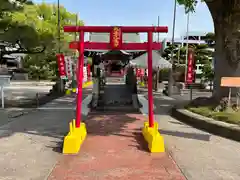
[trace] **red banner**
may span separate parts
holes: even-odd
[[[91,65],[89,64],[87,64],[87,78],[90,79],[91,77]]]
[[[120,27],[114,27],[111,33],[110,34],[110,42],[112,49],[121,49],[122,45],[122,32]]]
[[[188,56],[188,61],[187,70],[186,83],[189,84],[193,83],[194,79],[194,54],[192,49],[189,49]]]
[[[62,54],[57,54],[57,61],[58,65],[59,75],[61,78],[66,78],[66,73],[65,62],[64,55]]]
[[[137,77],[142,77],[144,74],[144,70],[139,68],[138,69],[137,67],[136,72]]]

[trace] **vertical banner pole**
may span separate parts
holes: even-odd
[[[154,122],[153,105],[153,101],[152,84],[152,68],[153,70],[152,65],[152,48],[153,38],[153,34],[152,32],[148,32],[148,107],[149,123],[149,127],[154,127]]]
[[[87,80],[89,81],[90,80],[91,66],[88,62],[87,64]]]
[[[81,31],[79,37],[79,54],[78,63],[78,67],[77,71],[78,71],[77,75],[78,75],[77,81],[78,87],[77,99],[76,116],[76,127],[79,128],[80,126],[81,121],[82,103],[82,91],[83,75],[84,57],[84,33],[85,32]]]
[[[4,86],[2,84],[1,88],[1,92],[2,104],[2,108],[6,107],[5,106],[4,97]]]

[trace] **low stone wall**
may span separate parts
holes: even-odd
[[[14,73],[13,77],[11,77],[15,80],[28,80],[28,73]]]
[[[55,84],[57,82],[47,81],[33,81],[29,80],[27,81],[23,80],[25,81],[21,80],[11,80],[10,85],[13,85],[20,86],[18,85],[23,86],[51,86]]]
[[[185,109],[174,107],[172,109],[172,116],[180,121],[181,121],[194,127],[211,133],[217,135],[240,142],[240,126],[215,120],[207,117],[201,116],[203,115],[196,114]]]

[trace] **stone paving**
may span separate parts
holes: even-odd
[[[14,118],[9,117],[9,113],[1,112],[0,122],[0,141],[1,145],[0,154],[0,180],[43,180],[49,178],[49,180],[74,179],[74,180],[83,179],[114,179],[119,178],[124,179],[171,179],[175,180],[180,179],[185,179],[177,167],[179,167],[188,180],[240,180],[240,143],[209,134],[186,125],[170,117],[169,112],[172,105],[178,103],[177,101],[155,93],[155,119],[159,122],[161,131],[164,136],[167,149],[171,156],[164,154],[156,156],[152,156],[146,151],[146,147],[141,138],[139,127],[142,127],[142,115],[136,114],[118,115],[114,114],[94,116],[90,116],[89,130],[89,134],[79,154],[74,156],[63,156],[59,153],[61,150],[63,137],[68,130],[68,122],[75,116],[74,109],[74,105],[75,97],[67,98],[63,97],[44,106],[45,108],[32,111]],[[49,177],[49,174],[55,165],[55,168]],[[53,109],[54,106],[58,106],[62,108]],[[88,93],[84,93],[85,98]]]
[[[184,180],[185,178],[181,173],[177,166],[167,153],[159,153],[151,155],[148,151],[147,146],[144,140],[140,128],[142,127],[145,118],[140,114],[129,114],[117,113],[107,114],[106,112],[103,114],[90,114],[86,121],[87,125],[88,135],[82,146],[79,154],[73,156],[69,155],[66,155],[62,157],[47,180],[114,180],[118,178],[125,180],[151,180],[155,179],[170,180]]]
[[[154,103],[157,108],[155,110],[155,119],[159,122],[160,126],[160,130],[163,135],[165,139],[166,145],[171,155],[178,165],[188,180],[240,180],[240,143],[210,134],[187,125],[171,117],[169,112],[172,105],[178,103],[174,100],[168,97],[159,95],[155,95]]]
[[[63,97],[45,105],[45,109],[35,109],[28,113],[18,117],[13,120],[6,120],[8,113],[4,110],[5,115],[0,117],[1,124],[0,129],[0,142],[1,146],[0,151],[0,180],[43,180],[47,178],[51,170],[61,156],[61,152],[63,137],[68,131],[68,123],[75,117],[75,113],[74,109],[75,105],[75,97]],[[63,108],[47,110],[47,109],[53,106],[58,106]],[[88,93],[84,93],[84,99]],[[66,107],[72,107],[70,108],[64,108]]]

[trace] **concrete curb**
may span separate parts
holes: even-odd
[[[189,111],[185,109],[174,107],[172,109],[172,116],[180,121],[181,121],[194,127],[208,132],[216,135],[240,142],[240,127],[237,125],[232,124],[214,120]]]
[[[11,80],[10,85],[17,86],[25,86],[23,85],[28,86],[51,86],[55,84],[57,82],[45,81],[38,81],[40,82],[36,81],[12,81]]]

